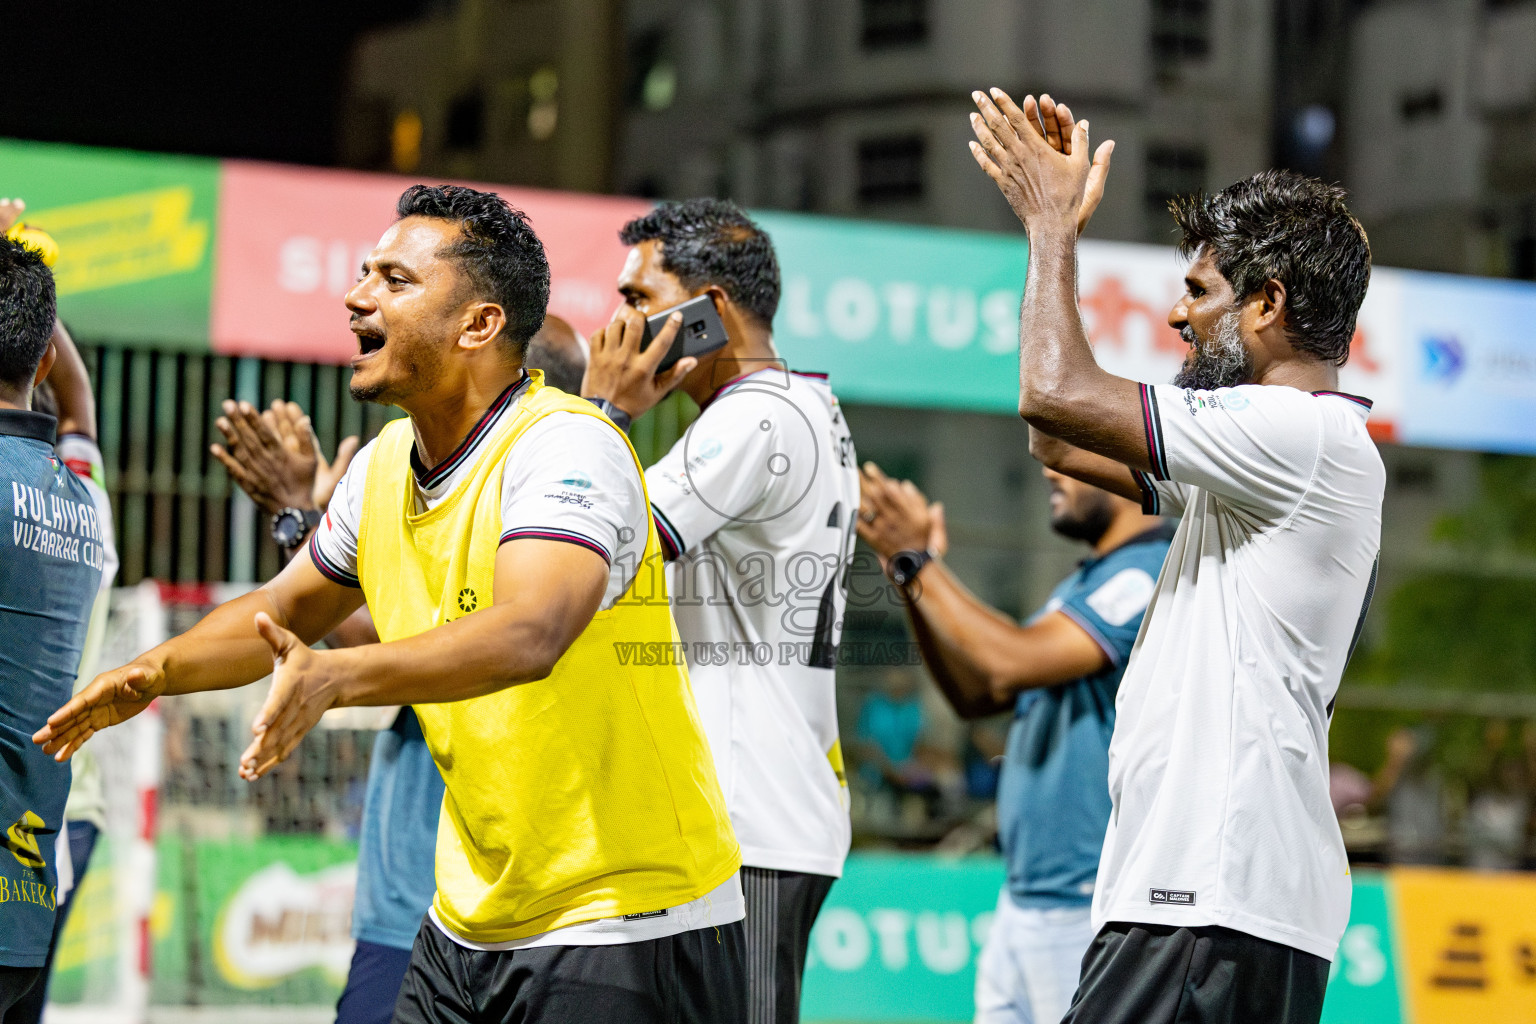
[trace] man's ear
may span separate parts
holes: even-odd
[[[1286,305],[1288,297],[1285,285],[1277,279],[1271,278],[1264,282],[1256,296],[1257,302],[1257,318],[1254,324],[1255,331],[1261,331],[1271,327],[1283,326]]]
[[[495,342],[507,327],[507,318],[504,310],[499,304],[490,302],[476,302],[466,308],[458,343],[460,347],[477,350]]]
[[[700,294],[709,296],[713,301],[717,314],[724,320],[727,315],[727,311],[733,308],[733,303],[724,289],[717,285],[710,285]]]
[[[34,376],[32,387],[35,388],[47,378],[54,364],[58,354],[57,347],[54,341],[50,339]]]

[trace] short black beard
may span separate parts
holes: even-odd
[[[354,401],[388,405],[398,405],[400,400],[433,389],[443,376],[444,369],[442,357],[429,350],[405,355],[407,388],[392,390],[383,383],[367,386],[361,386],[354,382],[349,383],[349,393]]]
[[[1190,354],[1171,381],[1175,386],[1200,390],[1210,390],[1250,383],[1253,375],[1252,355],[1242,343],[1238,326],[1239,312],[1235,308],[1222,316],[1218,322],[1214,336],[1209,343],[1201,344],[1192,327],[1186,325],[1180,334],[1191,347]]]
[[[384,395],[385,389],[382,385],[362,386],[352,382],[349,386],[350,397],[355,401],[361,403],[380,403]]]
[[[1066,538],[1086,542],[1091,546],[1097,544],[1113,523],[1114,511],[1108,500],[1092,500],[1086,507],[1073,510],[1052,519],[1050,524],[1053,531]]]

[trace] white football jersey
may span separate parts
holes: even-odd
[[[673,612],[686,652],[694,693],[746,866],[839,876],[850,844],[850,823],[836,713],[834,669],[846,602],[846,567],[851,556],[859,497],[856,457],[845,419],[824,378],[769,368],[737,378],[718,391],[680,441],[645,476],[659,536],[673,561],[667,572]]]
[[[1365,424],[1370,402],[1349,395],[1253,385],[1207,391],[1141,386],[1153,474],[1136,473],[1150,513],[1183,514],[1118,693],[1108,776],[1113,810],[1100,865],[1093,908],[1096,927],[1112,920],[1189,927],[1219,925],[1332,959],[1350,914],[1351,882],[1348,861],[1329,795],[1328,728],[1336,692],[1375,584],[1385,471]]]
[[[602,556],[610,564],[609,580],[602,607],[609,608],[627,591],[635,575],[647,538],[645,497],[629,448],[613,426],[597,418],[556,411],[534,424],[506,459],[501,488],[503,543],[520,538],[549,539],[576,544]],[[368,470],[376,442],[371,441],[359,451],[340,480],[324,517],[311,537],[308,550],[317,569],[331,581],[357,588],[358,542]],[[418,513],[435,508],[475,470],[478,451],[520,408],[529,391],[526,373],[493,402],[456,450],[434,469],[421,466],[413,451],[414,495]]]

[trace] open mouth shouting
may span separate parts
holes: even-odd
[[[383,331],[362,321],[354,320],[351,325],[352,332],[357,336],[359,347],[359,353],[352,358],[351,363],[355,366],[384,347],[386,341],[386,337]]]

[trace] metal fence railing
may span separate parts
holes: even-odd
[[[262,407],[279,398],[299,403],[310,415],[324,452],[333,453],[340,438],[356,434],[369,441],[400,410],[353,401],[347,391],[350,372],[346,367],[172,351],[81,346],[97,397],[100,441],[106,462],[107,489],[112,498],[121,566],[117,585],[134,585],[146,577],[169,582],[261,581],[275,574],[282,563],[263,518],[233,485],[207,447],[222,439],[214,425],[224,399],[245,400]],[[666,451],[692,419],[692,406],[678,395],[635,424],[632,440],[647,465]]]

